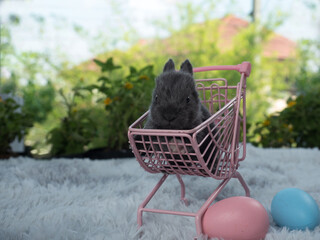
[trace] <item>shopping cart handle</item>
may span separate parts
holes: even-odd
[[[241,73],[245,73],[245,76],[248,77],[250,76],[251,70],[251,63],[249,62],[244,62],[238,65],[239,66],[239,70],[237,70]]]
[[[244,73],[246,77],[250,77],[249,76],[251,72],[251,63],[249,62],[243,62],[243,63],[236,65],[229,65],[211,66],[194,68],[193,71],[194,72],[200,72],[216,70],[235,70],[241,73]]]

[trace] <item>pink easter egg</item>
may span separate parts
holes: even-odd
[[[269,218],[267,212],[260,202],[252,198],[240,196],[242,197],[232,197],[219,201],[208,208],[202,219],[203,228],[203,232],[210,237],[221,238],[225,240],[256,240],[263,239],[268,231],[269,225]]]

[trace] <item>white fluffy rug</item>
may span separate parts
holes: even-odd
[[[117,240],[139,239],[146,240],[174,240],[192,239],[196,234],[194,218],[150,213],[144,213],[144,226],[137,231],[136,214],[137,208],[162,175],[156,175],[145,172],[134,159],[97,161],[78,159],[71,160],[63,159],[47,161],[42,161],[25,158],[17,158],[6,161],[0,161],[0,239],[29,240],[57,239],[94,240],[106,239]],[[248,145],[247,158],[241,165],[239,169],[249,186],[253,197],[262,203],[269,213],[270,219],[270,228],[265,240],[309,239],[320,240],[320,225],[312,231],[291,231],[275,226],[270,215],[270,207],[273,196],[282,189],[289,187],[295,187],[300,188],[309,193],[320,204],[320,151],[316,149],[260,149]],[[190,176],[183,176],[186,186],[186,196],[191,204],[187,207],[179,202],[180,188],[177,180],[173,175],[169,177],[148,207],[156,206],[165,209],[174,209],[186,211],[197,211],[201,205],[220,182],[213,179]],[[237,180],[231,180],[219,196],[218,200],[237,195],[245,195]]]

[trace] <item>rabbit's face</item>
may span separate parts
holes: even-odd
[[[151,115],[155,128],[164,129],[191,129],[200,123],[200,103],[194,80],[192,76],[192,68],[191,63],[187,62],[191,67],[185,71],[186,66],[182,65],[180,71],[175,71],[173,66],[166,66],[170,64],[170,60],[166,65],[162,74],[157,77],[156,82],[156,87],[153,93],[153,98],[150,110]]]

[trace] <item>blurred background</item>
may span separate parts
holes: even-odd
[[[128,126],[149,108],[155,76],[160,73],[165,62],[171,57],[178,65],[188,57],[194,67],[213,65],[229,65],[250,61],[254,67],[247,83],[247,109],[248,141],[257,146],[264,147],[320,147],[320,0],[238,0],[219,1],[215,0],[191,1],[169,0],[66,0],[0,0],[1,31],[0,44],[0,155],[17,153],[30,155],[36,158],[63,156],[73,156],[100,149],[104,151],[130,151],[127,136]],[[238,73],[224,73],[224,77],[231,81],[238,81]]]

